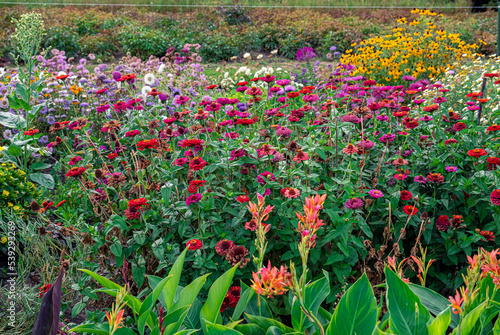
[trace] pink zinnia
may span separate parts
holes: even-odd
[[[362,200],[358,198],[352,198],[348,200],[347,200],[345,204],[345,207],[351,209],[356,209],[361,208],[364,204]]]
[[[399,173],[401,174],[397,174],[393,177],[398,180],[403,180],[407,178],[408,177],[404,174],[403,174]]]
[[[186,199],[186,205],[189,206],[193,203],[195,203],[201,200],[202,199],[202,195],[200,193],[196,193],[191,195]]]
[[[309,159],[309,155],[308,154],[303,152],[299,149],[298,151],[297,149],[297,153],[293,159],[293,161],[296,161],[297,163],[301,163],[299,162],[307,160]]]
[[[457,167],[453,166],[448,166],[445,168],[447,172],[455,172],[459,169]]]
[[[490,198],[492,204],[498,206],[500,206],[500,189],[496,189],[491,193]]]
[[[372,189],[374,190],[370,190],[368,193],[370,196],[376,199],[380,198],[384,196],[382,192],[376,189]]]

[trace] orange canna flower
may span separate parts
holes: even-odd
[[[287,292],[290,287],[292,287],[292,278],[286,267],[281,266],[279,270],[275,267],[271,267],[271,263],[269,260],[268,265],[269,266],[261,268],[257,273],[252,273],[253,278],[251,287],[253,288],[256,293],[269,297],[272,297],[276,295],[281,295]]]

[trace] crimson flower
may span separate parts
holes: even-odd
[[[159,145],[158,141],[155,139],[147,139],[149,140],[144,140],[140,141],[137,143],[137,147],[139,151],[142,151],[146,149],[150,149],[157,148]]]
[[[194,157],[189,163],[190,170],[191,169],[196,171],[201,170],[207,165],[207,162],[202,158],[198,157]]]
[[[52,284],[47,284],[43,285],[43,286],[39,288],[39,298],[42,298],[43,297],[45,293],[47,293],[52,286]]]
[[[251,199],[247,196],[243,195],[239,196],[235,199],[240,203],[245,203],[249,201]]]
[[[202,242],[200,240],[196,239],[191,239],[193,240],[188,241],[186,245],[190,250],[196,250],[201,249],[202,245]]]
[[[418,211],[418,209],[410,205],[407,205],[403,207],[403,212],[408,215],[416,215],[416,214]]]
[[[477,149],[470,150],[468,151],[468,155],[475,158],[479,158],[479,157],[487,155],[487,153],[484,149],[476,148]]]
[[[71,169],[66,173],[67,178],[68,177],[77,177],[82,175],[86,170],[86,168],[82,167],[75,167]]]
[[[500,206],[500,189],[493,190],[490,196],[490,200],[493,205]]]
[[[233,247],[234,243],[233,241],[225,239],[218,241],[215,247],[215,250],[217,254],[221,256],[225,256],[228,251]]]

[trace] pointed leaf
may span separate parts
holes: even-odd
[[[367,334],[371,334],[376,327],[377,319],[377,303],[370,283],[366,275],[365,273],[358,281],[348,289],[341,299],[334,313],[330,324],[326,332],[327,335],[344,335]]]
[[[439,314],[438,315],[428,327],[429,333],[430,334],[434,334],[438,335],[445,334],[450,324],[451,320],[451,309],[447,308]]]
[[[178,257],[169,273],[172,278],[167,284],[163,292],[165,302],[167,306],[167,311],[171,309],[177,288],[182,272],[185,256],[187,252],[188,248],[186,248]]]

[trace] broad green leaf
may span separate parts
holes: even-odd
[[[341,299],[334,313],[330,324],[326,332],[327,335],[342,335],[371,334],[376,327],[377,319],[377,304],[370,282],[364,273],[361,278],[357,280],[355,284],[350,287]]]
[[[412,291],[419,297],[422,304],[435,316],[439,315],[443,311],[449,308],[450,303],[447,299],[438,293],[432,290],[422,286],[410,283],[409,286]],[[460,319],[458,314],[451,314],[451,320],[450,327],[454,329],[457,326]]]
[[[254,315],[245,314],[251,323],[254,323],[264,329],[267,329],[274,326],[288,333],[293,333],[295,330],[273,319],[258,316]]]
[[[254,293],[248,293],[250,296],[249,300],[246,304],[246,307],[243,313],[247,314],[256,315],[270,318],[274,318],[273,317],[272,313],[264,297],[260,297],[260,312],[259,309],[258,302],[259,296],[255,292],[255,291],[248,286],[242,281],[240,281],[240,284],[242,292],[242,298],[246,291],[250,289]],[[241,317],[241,313],[238,317],[233,316],[233,319],[237,319]],[[237,304],[235,311],[238,309],[238,314],[240,311]],[[240,300],[241,302],[241,297]]]
[[[81,271],[87,274],[93,278],[100,284],[104,287],[109,289],[120,290],[122,287],[108,279],[93,272],[85,269],[78,269]]]
[[[188,248],[187,247],[179,256],[176,260],[172,268],[169,273],[169,276],[171,276],[171,280],[167,284],[164,289],[163,293],[165,302],[167,306],[167,312],[171,309],[177,288],[182,272],[185,256],[187,252]]]
[[[35,163],[31,164],[31,168],[34,172],[34,170],[39,170],[46,169],[50,167],[52,165],[41,162],[33,162]]]
[[[48,189],[53,189],[55,184],[53,177],[49,174],[37,173],[31,173],[29,176],[32,181],[35,182]]]
[[[19,157],[23,155],[23,149],[17,145],[11,144],[8,148],[7,150],[9,154],[15,157]]]
[[[392,335],[394,334],[390,333],[380,330],[378,326],[373,330],[372,335]]]
[[[212,323],[207,320],[205,320],[204,319],[207,330],[204,334],[211,335],[243,335],[242,333],[236,330],[227,327],[222,325]]]
[[[318,313],[319,306],[328,295],[330,291],[329,286],[329,280],[327,276],[326,276],[306,286],[305,290],[304,299],[304,304],[307,310],[311,312],[313,315],[317,315]],[[302,310],[300,303],[298,299],[294,299],[292,307],[292,323],[295,330],[303,331],[304,329],[309,328],[313,324],[306,316]]]
[[[152,309],[155,305],[158,298],[167,283],[173,276],[169,275],[160,282],[156,286],[153,291],[146,298],[142,304],[139,314],[138,327],[140,334],[144,334],[145,325],[148,318]]]
[[[387,284],[387,303],[390,314],[389,323],[389,331],[393,332],[399,335],[429,335],[427,324],[430,318],[430,313],[422,304],[417,295],[412,292],[408,285],[401,280],[393,271],[386,267],[385,272]]]
[[[26,121],[22,116],[9,113],[10,112],[0,112],[0,124],[8,128],[25,128],[26,126]]]
[[[466,315],[461,322],[459,328],[458,326],[452,334],[456,334],[458,329],[460,329],[460,333],[458,334],[470,334],[472,330],[476,325],[485,307],[486,307],[487,301],[485,301],[468,313]]]
[[[439,314],[438,315],[432,322],[428,327],[429,333],[429,334],[436,335],[445,335],[451,321],[451,309],[447,308]]]
[[[176,309],[188,305],[192,305],[197,297],[200,291],[206,282],[207,278],[210,274],[206,274],[197,278],[184,288],[181,291],[178,299],[173,306],[172,309]]]
[[[245,335],[260,335],[266,332],[265,331],[265,330],[259,326],[255,324],[239,324],[235,326],[234,329],[239,331],[240,332]]]
[[[173,312],[168,313],[164,320],[163,325],[166,329],[163,335],[171,335],[177,332],[182,326],[184,320],[191,306],[190,305],[186,305],[176,310],[171,311]]]
[[[496,320],[492,333],[493,331],[493,335],[500,335],[500,318],[498,318],[497,321]]]
[[[225,296],[231,285],[234,274],[239,265],[239,263],[232,268],[226,272],[214,282],[209,291],[207,299],[201,310],[200,315],[200,319],[203,331],[206,332],[207,330],[205,320],[209,322],[215,323],[217,319],[220,314],[220,309]]]
[[[244,312],[247,307],[248,304],[252,298],[255,294],[255,292],[252,288],[248,287],[242,292],[242,293],[238,302],[233,312],[232,319],[235,320],[239,319]],[[242,289],[243,291],[243,286]]]

